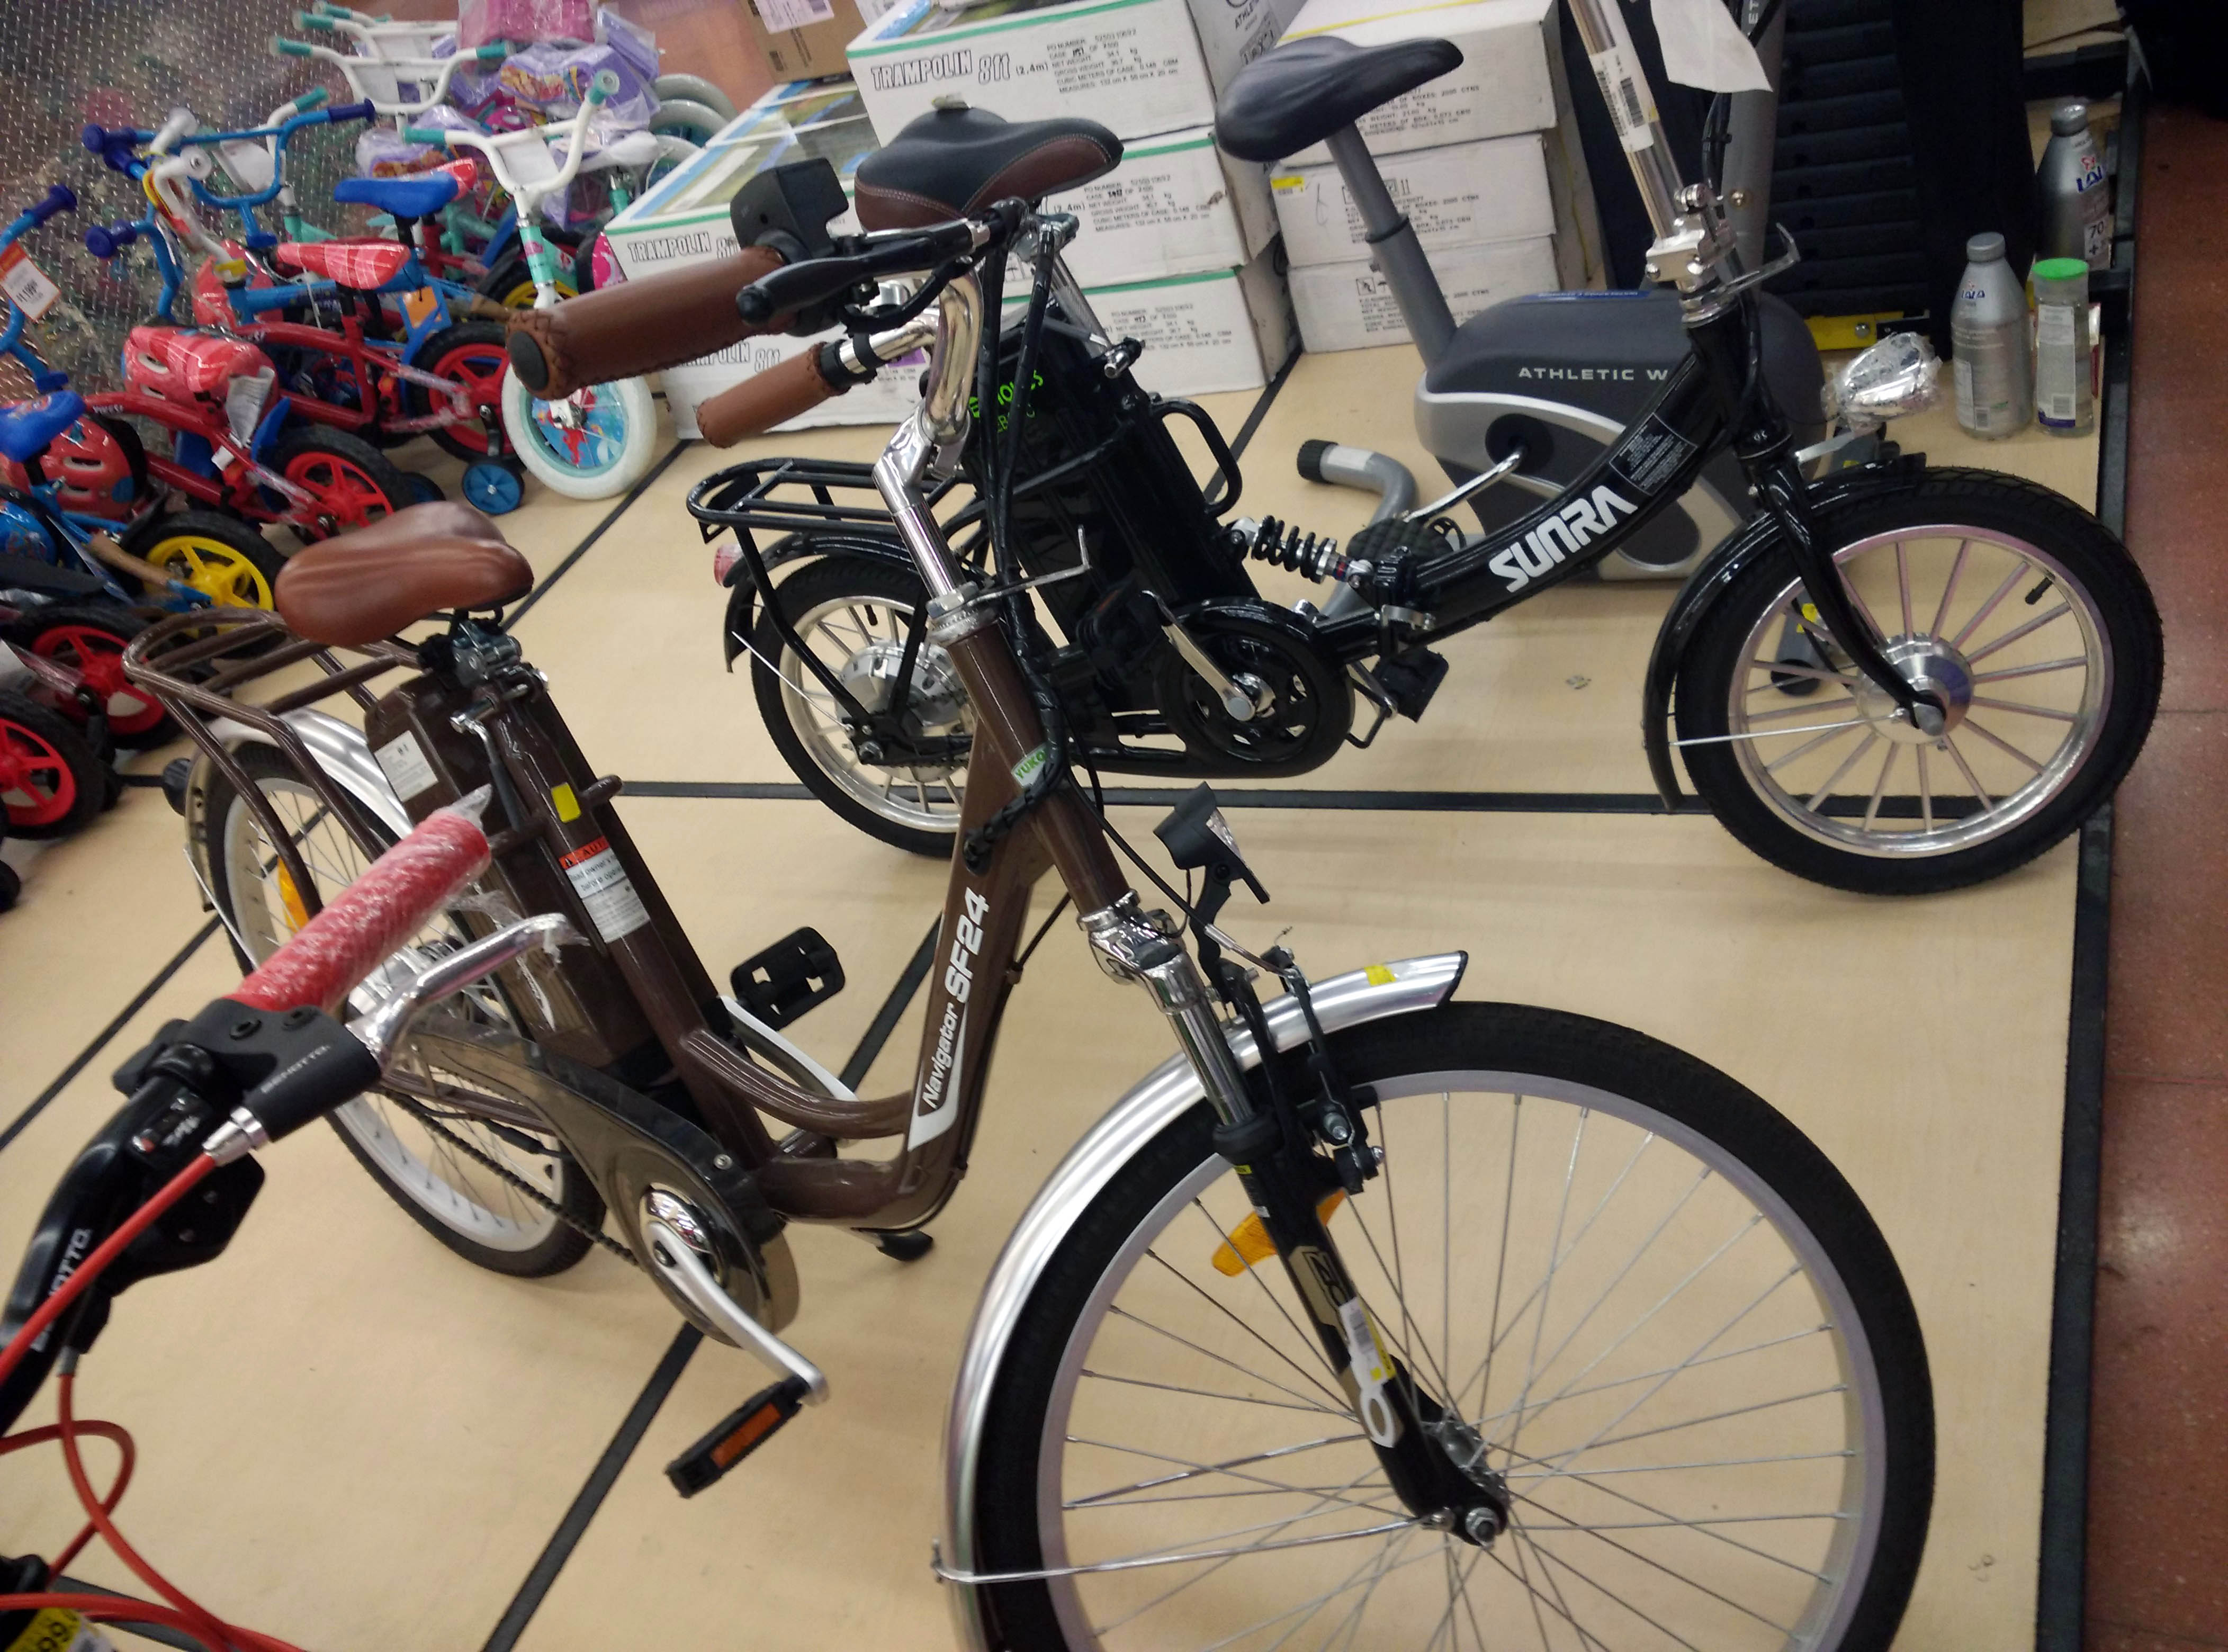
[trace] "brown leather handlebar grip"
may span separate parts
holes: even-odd
[[[697,408],[697,421],[702,439],[714,447],[725,448],[746,437],[760,435],[845,392],[848,387],[832,387],[820,372],[821,346],[816,345],[707,400]]]
[[[585,386],[629,378],[697,359],[755,335],[778,329],[785,317],[762,327],[744,321],[735,309],[736,296],[744,287],[781,266],[783,259],[769,250],[752,247],[714,260],[586,293],[550,308],[518,314],[512,321],[508,349],[512,370],[535,395],[549,400],[567,395]]]

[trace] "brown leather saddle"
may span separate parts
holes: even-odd
[[[486,515],[464,503],[436,502],[410,506],[370,525],[312,545],[291,556],[275,585],[275,608],[296,635],[335,646],[362,646],[391,636],[410,624],[445,611],[495,607],[526,595],[535,581],[531,567]]]

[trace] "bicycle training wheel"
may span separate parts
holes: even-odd
[[[475,1111],[474,1098],[490,1096],[488,1082],[446,1073],[407,1047],[396,1067],[411,1088],[366,1092],[335,1111],[331,1121],[351,1153],[395,1202],[450,1250],[490,1271],[533,1277],[560,1272],[585,1256],[603,1219],[603,1206],[586,1177],[549,1133],[518,1118],[491,1119]],[[305,905],[250,809],[221,772],[213,777],[204,818],[212,898],[248,964],[266,958],[307,919]],[[243,767],[295,841],[323,900],[330,900],[368,865],[362,849],[287,759],[271,747],[251,744],[236,753]],[[513,1031],[523,1030],[498,986],[489,981],[443,1002],[442,1011]],[[438,919],[402,951],[415,968],[471,938],[453,916]],[[375,980],[351,997],[359,1011],[381,995]]]
[[[655,403],[645,380],[637,377],[592,386],[580,392],[576,422],[567,423],[559,410],[561,405],[535,398],[515,375],[504,375],[501,386],[503,425],[511,449],[539,483],[566,496],[592,500],[625,492],[648,471],[656,447],[657,420]]]
[[[1385,1164],[1327,1225],[1407,1380],[1457,1423],[1441,1442],[1506,1478],[1512,1523],[1488,1548],[1421,1521],[1397,1496],[1323,1360],[1281,1264],[1232,1248],[1250,1210],[1200,1104],[1142,1146],[1080,1213],[1032,1290],[1001,1361],[974,1461],[975,1575],[1053,1574],[975,1584],[1000,1646],[1021,1649],[1350,1647],[1408,1652],[1473,1646],[1885,1649],[1907,1600],[1925,1538],[1932,1478],[1931,1392],[1916,1316],[1888,1248],[1845,1181],[1786,1119],[1719,1072],[1629,1029],[1541,1008],[1461,1002],[1360,1028],[1331,1039],[1344,1076],[1374,1092],[1365,1115]]]
[[[1927,893],[1982,881],[2021,865],[2067,836],[2109,798],[2141,749],[2157,704],[2163,666],[2159,619],[2139,569],[2119,541],[2094,518],[2046,488],[1994,473],[1943,469],[1924,472],[1910,489],[1822,513],[1839,567],[1901,671],[1947,701],[1946,733],[1931,740],[1907,723],[1826,632],[1783,558],[1765,558],[1733,583],[1703,619],[1677,683],[1676,727],[1693,786],[1739,841],[1780,868],[1832,887],[1873,893]]]
[[[753,688],[762,718],[781,756],[810,791],[842,818],[881,841],[916,854],[949,858],[964,797],[972,711],[949,656],[925,640],[919,645],[907,687],[906,730],[930,748],[927,752],[861,752],[859,741],[842,720],[839,702],[783,639],[771,614],[761,609],[752,636]],[[780,582],[777,595],[798,637],[869,712],[886,708],[904,660],[910,628],[926,604],[925,587],[909,569],[855,557],[826,557],[813,561]]]

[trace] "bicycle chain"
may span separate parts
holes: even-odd
[[[639,1270],[639,1259],[624,1245],[578,1219],[511,1169],[447,1127],[415,1099],[389,1093],[391,1098],[416,1117],[424,1125],[551,1213],[561,1223]]]

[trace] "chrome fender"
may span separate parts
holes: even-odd
[[[945,1565],[962,1574],[979,1570],[973,1518],[976,1449],[988,1418],[995,1379],[1011,1336],[1036,1282],[1078,1217],[1110,1180],[1147,1142],[1203,1098],[1203,1088],[1186,1058],[1173,1056],[1130,1090],[1064,1157],[1022,1217],[991,1271],[966,1338],[948,1418],[945,1442]],[[1314,985],[1311,995],[1317,1016],[1326,1033],[1437,1006],[1450,999],[1466,967],[1467,953],[1454,952],[1411,958],[1341,974]],[[1263,1006],[1278,1051],[1303,1043],[1307,1033],[1296,1001],[1284,995]],[[989,1652],[974,1588],[953,1587],[951,1603],[962,1646]],[[1232,1028],[1228,1041],[1241,1067],[1258,1066],[1258,1052],[1250,1031]]]
[[[329,714],[308,708],[281,714],[283,720],[300,738],[320,768],[399,836],[408,834],[413,823],[358,729]],[[208,859],[207,796],[216,767],[207,752],[197,752],[188,780],[182,810],[187,829],[187,854],[207,904],[212,883]],[[221,718],[210,721],[209,732],[230,751],[252,744],[278,748],[278,743],[263,729],[233,719]]]

